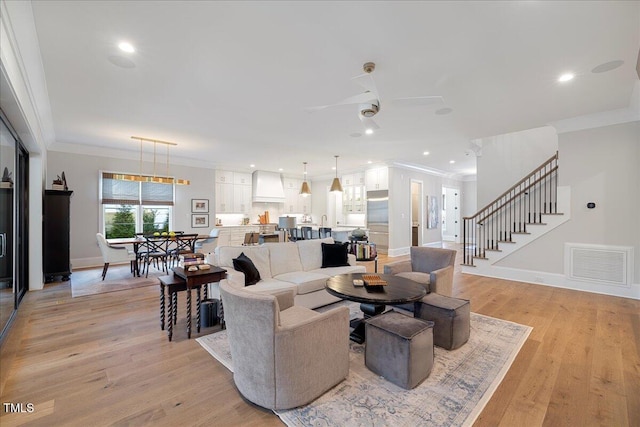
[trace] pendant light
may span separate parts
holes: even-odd
[[[304,167],[303,182],[299,193],[302,197],[306,197],[312,194],[309,186],[307,182],[307,162],[303,162]]]
[[[190,185],[190,181],[183,179],[176,179],[169,176],[169,146],[176,146],[176,143],[158,140],[135,136],[131,136],[131,139],[138,140],[140,144],[140,169],[138,175],[126,174],[118,174],[116,179],[126,180],[126,181],[149,182],[167,184]],[[153,176],[143,175],[142,170],[142,164],[143,142],[152,142],[154,147],[153,170]],[[166,176],[156,176],[156,158],[157,144],[161,144],[166,146]]]
[[[338,169],[337,164],[339,155],[334,155],[335,159],[336,167],[335,166],[336,172],[336,176],[333,180],[330,190],[330,192],[343,192],[343,190],[342,186],[338,177]]]

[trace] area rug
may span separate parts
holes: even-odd
[[[74,271],[71,277],[71,289],[73,298],[78,297],[119,291],[150,286],[158,286],[158,277],[166,273],[151,268],[148,277],[134,277],[130,272],[130,268],[127,264],[126,266],[114,266],[109,268],[104,282],[101,278],[102,268]]]
[[[471,336],[467,344],[456,350],[449,351],[436,347],[434,365],[431,374],[422,384],[411,390],[404,390],[370,371],[364,366],[364,346],[350,342],[350,372],[345,380],[313,402],[303,407],[285,411],[274,411],[287,426],[467,426],[472,425],[502,380],[533,328],[511,322],[471,313]],[[199,338],[198,342],[215,358],[233,372],[233,368],[226,330]],[[358,313],[358,304],[348,303],[352,316]]]

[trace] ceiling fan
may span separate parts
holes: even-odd
[[[358,104],[358,117],[363,124],[367,133],[371,133],[375,129],[379,129],[379,127],[373,118],[380,110],[381,104],[376,85],[373,79],[372,73],[375,69],[375,63],[368,62],[363,65],[364,74],[353,77],[351,80],[363,88],[365,92],[344,99],[334,104],[324,105],[305,108],[305,111],[312,112],[318,111],[329,108],[345,105]],[[418,96],[416,97],[407,97],[390,99],[385,101],[394,104],[399,105],[420,106],[433,106],[445,104],[442,96]]]

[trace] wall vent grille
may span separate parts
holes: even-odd
[[[632,281],[633,275],[633,247],[607,246],[567,243],[565,246],[565,274],[572,279],[590,281],[628,287]]]

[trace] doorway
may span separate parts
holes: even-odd
[[[460,190],[456,188],[443,187],[442,192],[442,240],[451,242],[460,243]]]
[[[423,211],[422,199],[423,185],[421,181],[416,181],[412,180],[411,183],[411,246],[422,246],[422,235],[423,225],[421,220]]]

